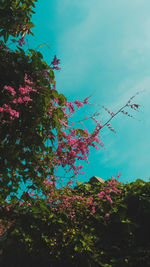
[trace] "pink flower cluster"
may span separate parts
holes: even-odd
[[[88,163],[88,157],[86,157],[90,154],[89,150],[90,146],[97,148],[97,146],[93,143],[95,142],[99,143],[101,141],[100,140],[96,135],[95,137],[91,136],[88,132],[88,136],[80,136],[78,139],[77,133],[78,129],[74,130],[70,129],[70,133],[68,134],[67,134],[63,132],[63,139],[59,140],[58,141],[58,146],[55,152],[54,153],[55,157],[55,161],[57,158],[57,164],[66,167],[64,166],[70,165],[70,166],[69,170],[73,170],[75,175],[79,173],[79,170],[84,166],[76,163],[79,160],[86,160]],[[66,143],[68,148],[66,151]]]
[[[119,184],[119,180],[118,182],[115,178],[111,177],[111,180],[107,182],[107,183],[106,187],[104,184],[103,189],[103,190],[97,194],[98,198],[101,200],[105,198],[106,199],[107,199],[111,206],[113,203],[113,202],[110,196],[112,193],[115,194],[121,194],[121,190],[120,190],[114,185],[118,185]],[[121,174],[117,175],[117,177],[121,176],[119,175]]]
[[[58,117],[58,119],[61,128],[59,132],[55,137],[57,142],[57,147],[55,151],[53,153],[53,158],[52,160],[54,168],[56,165],[59,166],[67,167],[67,168],[66,172],[73,171],[75,176],[76,175],[80,172],[78,171],[84,166],[79,164],[78,163],[79,160],[86,160],[87,164],[88,162],[88,155],[90,154],[89,150],[91,146],[97,149],[99,148],[96,144],[96,143],[102,146],[104,146],[99,137],[99,132],[100,130],[103,126],[99,123],[97,123],[96,127],[93,133],[91,135],[86,129],[81,131],[83,132],[79,136],[80,130],[81,129],[74,129],[73,127],[74,123],[72,123],[70,127],[68,124],[68,119],[75,111],[75,109],[74,104],[78,109],[81,107],[85,104],[90,104],[88,100],[90,96],[81,101],[77,100],[73,102],[65,102],[65,105],[63,107],[59,107],[63,112],[65,120],[63,120]],[[52,119],[53,114],[53,110],[54,112],[58,107],[58,100],[57,98],[52,101],[52,99],[50,105],[49,115]]]
[[[16,91],[14,90],[15,89],[10,86],[6,86],[6,84],[3,89],[9,91],[10,92],[12,96],[16,95]]]
[[[112,128],[110,123],[107,123],[107,126],[111,131],[116,132],[113,127]]]
[[[53,71],[54,70],[60,70],[61,68],[57,66],[60,64],[60,60],[58,59],[57,58],[55,54],[53,61],[51,63]]]
[[[112,116],[116,115],[115,114],[109,110],[107,110],[109,109],[104,106],[102,106],[105,110],[106,111]]]
[[[8,105],[4,104],[4,110],[3,111],[10,114],[10,119],[13,120],[15,118],[19,118],[19,112],[15,111],[17,110],[12,109],[10,105]]]
[[[18,40],[19,46],[27,45],[26,44],[24,37],[23,37]]]
[[[77,220],[83,216],[84,217],[89,218],[94,215],[98,206],[101,205],[103,206],[104,200],[108,201],[110,205],[110,207],[106,213],[104,217],[109,220],[110,215],[110,211],[112,207],[113,203],[112,198],[113,194],[115,194],[119,195],[123,192],[116,187],[119,183],[119,181],[118,181],[112,177],[109,181],[107,181],[102,185],[102,189],[99,193],[90,195],[90,196],[85,193],[72,194],[72,190],[70,188],[72,185],[72,180],[68,183],[66,187],[63,187],[63,190],[56,187],[56,183],[52,181],[53,177],[52,176],[48,179],[47,179],[43,182],[45,185],[47,189],[48,187],[49,192],[46,197],[46,202],[48,205],[51,211],[58,213],[56,214],[58,215],[64,212],[72,219]],[[33,190],[27,194],[32,197],[34,196],[39,198],[43,195],[39,195]],[[31,206],[30,202],[27,202],[28,206]]]
[[[116,132],[112,126],[111,127],[110,121],[116,114],[122,111],[122,108],[116,113],[112,112],[103,106],[103,108],[112,116],[106,123],[102,125],[98,120],[96,120],[94,116],[90,116],[92,117],[96,123],[96,126],[91,135],[87,130],[82,130],[84,134],[79,135],[80,129],[73,128],[74,124],[73,122],[70,127],[67,120],[72,116],[75,111],[75,106],[78,109],[84,106],[84,104],[90,104],[87,100],[91,97],[89,96],[82,101],[76,100],[73,102],[65,102],[64,106],[59,107],[59,103],[58,98],[51,100],[49,115],[52,119],[53,115],[53,112],[58,108],[62,110],[64,115],[64,119],[60,119],[58,116],[58,120],[60,124],[60,129],[57,135],[55,135],[55,139],[57,144],[56,149],[53,153],[53,157],[52,162],[53,167],[60,166],[68,169],[64,170],[68,173],[69,171],[73,171],[74,175],[81,174],[78,162],[80,160],[85,160],[88,164],[88,156],[90,153],[89,151],[90,147],[95,147],[93,148],[99,149],[98,144],[102,147],[105,145],[101,142],[99,134],[101,129],[106,125],[111,131]],[[58,64],[57,58],[54,58],[53,63]],[[126,103],[125,107],[128,105]]]
[[[30,98],[30,93],[33,92],[37,92],[37,90],[32,88],[31,85],[33,85],[33,82],[28,79],[27,75],[26,73],[24,78],[25,86],[23,87],[19,87],[18,92],[12,87],[7,85],[4,86],[3,89],[9,92],[12,98],[8,104],[4,104],[2,108],[1,106],[0,109],[1,114],[0,115],[0,119],[3,123],[6,122],[8,122],[3,119],[5,113],[9,114],[9,116],[10,120],[14,120],[15,118],[19,118],[19,113],[18,104],[28,103],[28,102],[32,101],[31,96]]]

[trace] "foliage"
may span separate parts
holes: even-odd
[[[53,264],[50,266],[64,266],[68,264],[71,266],[116,266],[149,266],[150,252],[150,243],[149,239],[150,231],[149,227],[150,221],[150,212],[149,208],[150,200],[150,182],[145,182],[141,180],[128,184],[122,184],[113,179],[111,179],[102,184],[98,182],[92,183],[85,183],[71,190],[64,188],[64,192],[59,189],[56,194],[61,198],[62,194],[74,197],[74,206],[75,216],[71,217],[67,209],[60,210],[49,207],[45,199],[33,201],[28,211],[23,209],[22,205],[17,214],[13,209],[3,212],[3,216],[8,218],[12,222],[7,234],[7,238],[3,243],[3,249],[2,264],[8,257],[15,262],[15,266],[19,266],[19,259],[22,265],[22,258],[26,259],[23,266],[30,266],[38,260],[42,260],[42,264]],[[99,192],[105,191],[113,187],[112,183],[115,185],[116,191],[109,190],[109,195],[113,201],[112,205],[106,198],[100,199],[98,196]],[[91,212],[95,202],[95,211]],[[80,201],[83,197],[84,201]]]
[[[20,33],[21,34],[21,38],[23,38],[27,32],[27,34],[32,34],[31,30],[30,30],[34,25],[31,21],[31,16],[34,12],[32,8],[35,7],[35,2],[37,2],[37,0],[0,0],[0,36],[4,36],[4,40],[6,43],[10,35],[14,37],[18,37]]]
[[[1,191],[3,198],[7,196],[12,192],[16,192],[18,188],[18,183],[20,180],[20,176],[22,176],[24,182],[30,178],[33,177],[36,186],[36,181],[37,173],[36,166],[39,165],[38,173],[44,175],[46,162],[45,165],[41,155],[43,149],[47,151],[47,146],[45,145],[46,135],[44,137],[43,133],[47,131],[52,126],[52,122],[54,126],[56,122],[50,120],[47,115],[49,108],[49,99],[53,93],[50,89],[50,85],[45,80],[43,76],[43,71],[47,68],[47,72],[52,80],[53,82],[54,76],[50,68],[42,59],[42,55],[38,52],[30,50],[27,56],[23,50],[12,52],[6,50],[6,46],[2,43],[0,50],[0,70],[3,75],[1,78],[0,102],[0,106],[4,113],[1,112],[1,118],[0,131],[1,135],[0,150],[0,158],[1,164],[0,175]],[[29,87],[29,83],[33,83],[34,89],[27,95],[25,95],[21,98],[20,88]],[[9,91],[3,89],[7,86],[15,89],[15,95],[11,95]],[[11,111],[17,112],[19,118],[12,117]],[[26,78],[30,76],[30,81]],[[30,97],[34,101],[29,101]],[[18,102],[14,100],[23,100]],[[10,111],[9,113],[8,107],[10,107]]]
[[[48,64],[44,61],[41,53],[32,49],[26,51],[19,47],[25,45],[25,35],[31,33],[30,29],[33,25],[31,18],[35,1],[11,0],[0,0],[0,36],[5,38],[0,43],[0,73],[4,73],[0,77],[0,217],[0,254],[1,266],[8,266],[8,254],[13,266],[22,265],[27,266],[32,265],[36,258],[36,264],[48,265],[50,261],[53,266],[69,264],[73,266],[127,266],[137,266],[137,258],[141,265],[148,266],[149,244],[147,237],[149,233],[148,227],[149,223],[149,184],[139,180],[128,185],[123,185],[113,178],[101,184],[85,183],[71,189],[71,181],[64,187],[58,188],[57,179],[57,167],[62,166],[66,174],[72,172],[72,177],[79,173],[83,166],[79,163],[83,160],[88,161],[90,147],[98,148],[96,144],[103,146],[99,134],[102,128],[106,125],[111,131],[115,132],[109,121],[120,112],[131,117],[124,109],[131,108],[137,111],[139,104],[130,104],[134,96],[121,108],[115,113],[103,106],[110,116],[109,120],[102,125],[95,119],[96,114],[90,117],[96,122],[95,129],[90,132],[86,129],[76,127],[70,120],[74,112],[85,105],[90,104],[88,96],[83,101],[77,100],[69,103],[65,96],[56,90],[54,70],[59,70],[60,61],[55,55],[52,62]],[[14,37],[13,41],[17,47],[11,51],[7,42],[10,35]],[[18,190],[24,186],[22,194],[18,198]]]

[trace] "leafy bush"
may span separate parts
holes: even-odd
[[[46,205],[44,198],[42,202],[33,200],[33,204],[28,212],[22,209],[16,214],[14,209],[3,213],[12,223],[7,234],[7,238],[3,243],[3,252],[1,260],[1,264],[8,262],[8,254],[10,262],[15,262],[13,266],[17,266],[17,262],[23,266],[22,258],[25,266],[32,266],[33,262],[38,258],[46,266],[51,263],[49,266],[64,266],[68,264],[72,266],[150,266],[150,242],[149,238],[150,234],[150,211],[149,207],[150,201],[150,182],[145,182],[141,180],[128,184],[122,184],[111,179],[102,184],[98,182],[92,183],[85,183],[67,192],[68,188],[64,188],[64,193],[60,189],[56,192],[60,199],[65,195],[73,197],[75,215],[73,218],[67,209],[56,209],[61,206],[59,201],[53,208]],[[105,198],[102,199],[98,198],[98,193],[107,192],[111,198],[112,204]],[[111,191],[112,181],[115,182],[116,193]],[[85,200],[80,202],[80,197]],[[92,212],[92,207],[96,210]]]

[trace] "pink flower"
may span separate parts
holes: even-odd
[[[100,142],[100,144],[103,148],[104,147],[104,143]]]
[[[56,84],[53,84],[53,90],[56,90]]]
[[[25,95],[27,92],[25,88],[20,87],[19,90],[21,94],[21,95]]]
[[[138,104],[134,104],[135,108],[137,108],[141,105]]]
[[[60,60],[58,59],[57,58],[55,54],[53,61],[50,63],[53,65],[52,69],[60,70],[61,68],[56,65],[60,64]]]
[[[95,213],[95,208],[96,207],[92,206],[92,213]]]
[[[61,68],[57,66],[53,66],[52,69],[59,70],[61,70]]]
[[[23,103],[23,100],[20,96],[17,100],[18,103]]]
[[[67,186],[72,186],[73,184],[73,182],[71,178],[70,180],[67,184]]]
[[[105,196],[108,201],[109,201],[109,202],[111,206],[113,202],[111,198],[107,195]]]
[[[105,217],[107,220],[110,216],[110,214],[108,213],[107,214],[106,212]]]
[[[91,96],[85,98],[83,102],[83,104],[92,104],[88,102],[88,99],[93,95],[89,95]]]
[[[60,102],[58,101],[60,100],[56,97],[53,101],[56,103]]]
[[[6,86],[5,84],[4,89],[5,90],[6,90],[10,92],[13,97],[16,93],[16,91],[14,90],[15,89],[10,86]]]
[[[83,165],[78,165],[77,167],[77,171],[78,170],[83,168]]]
[[[60,64],[60,60],[58,59],[57,58],[55,54],[53,61],[51,63],[52,65],[56,65]]]
[[[91,215],[93,215],[95,212],[95,208],[96,207],[92,206],[92,210],[90,214]]]
[[[29,96],[25,96],[24,98],[23,96],[23,101],[26,102],[32,101],[32,100]]]
[[[24,89],[23,87],[20,87],[19,90],[21,95],[29,94],[31,92],[37,92],[37,90],[33,89],[31,86],[25,85]]]
[[[15,110],[14,117],[19,118],[19,112],[16,112]]]
[[[66,128],[70,127],[63,121],[59,119],[59,122],[65,126],[65,128]]]
[[[33,82],[29,80],[27,74],[25,74],[24,80],[26,84],[33,85]]]
[[[83,103],[81,101],[77,100],[74,101],[74,102],[76,105],[78,109],[82,106],[83,106]]]
[[[13,102],[14,104],[21,103],[19,104],[23,103],[23,100],[20,96],[18,99],[14,99]]]
[[[98,193],[98,197],[100,200],[104,198],[105,194],[105,192],[104,191],[100,191],[102,192]]]
[[[3,112],[4,110],[4,108],[0,107],[0,112]]]
[[[6,105],[5,103],[4,107],[5,109],[3,110],[11,115],[10,119],[12,120],[14,116],[15,117],[18,118],[19,116],[19,112],[17,112],[17,111],[12,109],[10,105]]]
[[[18,40],[19,46],[22,46],[23,44],[26,45],[26,43],[24,39],[24,37],[23,37]]]
[[[35,195],[32,191],[32,193],[27,193],[30,195],[34,196]]]
[[[17,99],[15,99],[11,102],[14,104],[17,104]]]
[[[72,102],[66,102],[66,106],[67,106],[71,114],[76,110],[74,108]]]

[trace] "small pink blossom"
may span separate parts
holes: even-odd
[[[58,59],[57,58],[55,54],[53,61],[51,63],[52,65],[56,65],[60,64],[60,60]]]
[[[88,102],[88,99],[93,95],[89,95],[91,96],[85,98],[83,102],[83,104],[92,104]]]
[[[24,37],[23,37],[18,40],[19,46],[26,45],[26,43],[24,39]]]
[[[20,86],[19,90],[21,94],[21,95],[25,95],[27,92],[25,88],[21,87]]]
[[[17,112],[17,111],[12,109],[10,105],[6,105],[5,103],[4,107],[4,111],[10,114],[12,116],[10,118],[12,121],[13,117],[18,118],[19,116],[19,112]]]
[[[121,173],[118,173],[117,176],[118,179],[121,175]]]
[[[24,102],[28,102],[33,100],[28,96],[24,96],[23,99]]]
[[[83,106],[83,103],[81,101],[77,100],[74,101],[74,102],[76,105],[78,109],[82,106]]]
[[[29,94],[31,92],[37,92],[37,90],[33,89],[31,86],[27,85],[24,86],[26,87],[21,87],[20,86],[19,91],[21,95]]]
[[[28,193],[28,194],[32,196],[36,195],[32,192]]]
[[[58,59],[57,58],[55,54],[53,61],[50,63],[53,65],[52,69],[60,70],[61,68],[56,65],[60,64],[60,60]]]
[[[78,165],[77,167],[77,171],[78,170],[83,168],[83,165]]]
[[[99,124],[98,122],[97,127],[101,129],[102,127],[103,129],[103,126],[100,122]]]
[[[61,68],[57,66],[53,66],[52,69],[59,70],[61,70]]]
[[[110,216],[110,214],[108,213],[107,214],[106,212],[105,217],[107,220]]]
[[[10,86],[5,85],[4,88],[4,90],[6,90],[10,92],[13,97],[16,93],[16,91],[14,90],[15,89]]]
[[[25,74],[24,79],[25,83],[29,85],[33,85],[33,82],[29,80],[27,74]]]
[[[74,108],[72,102],[66,102],[66,106],[67,106],[71,114],[76,110]]]
[[[100,200],[104,198],[105,194],[105,192],[104,191],[100,191],[102,192],[98,193],[98,197]]]
[[[109,202],[111,206],[113,202],[111,198],[107,195],[105,195],[106,198]]]
[[[96,207],[92,206],[92,210],[90,214],[91,215],[93,215],[95,212],[95,208]]]
[[[17,98],[12,101],[14,105],[15,104],[20,103],[20,104],[24,102],[22,98],[20,96],[17,100]]]
[[[55,103],[58,103],[59,101],[60,100],[56,97],[54,100]]]
[[[65,128],[66,128],[70,127],[63,121],[59,119],[59,121],[63,126],[64,124]]]
[[[71,178],[70,180],[67,184],[67,186],[70,186],[70,188],[73,184],[73,182]]]

